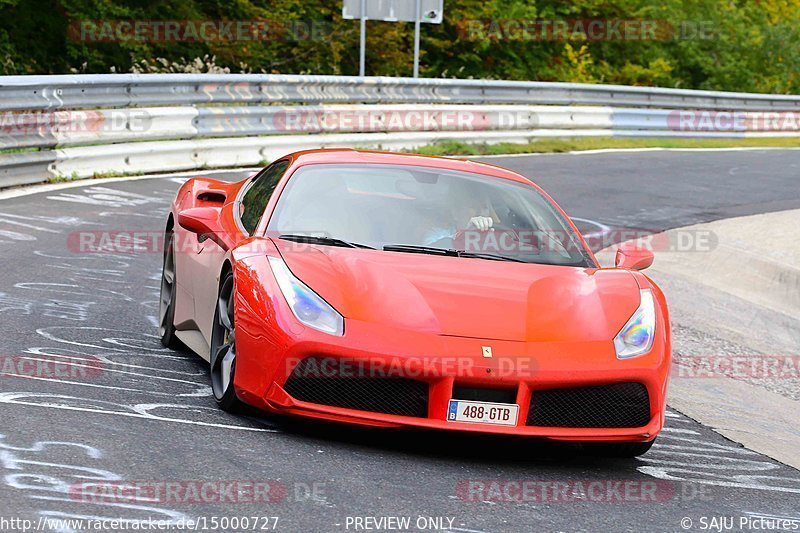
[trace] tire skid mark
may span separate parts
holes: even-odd
[[[159,404],[123,404],[115,402],[59,394],[28,392],[6,392],[0,394],[0,404],[18,405],[120,416],[189,425],[194,425],[215,428],[247,431],[254,432],[279,432],[275,429],[242,425],[208,422],[204,420],[192,420],[178,417],[160,416],[150,412],[157,409],[162,410],[172,409],[182,417],[192,413],[206,417],[210,414],[223,418],[218,408],[200,405],[174,404],[163,403]]]
[[[158,501],[146,502],[154,505],[135,505],[123,502],[110,502],[97,499],[75,499],[75,486],[90,480],[104,482],[118,482],[124,480],[121,475],[101,468],[96,462],[104,460],[104,453],[99,449],[80,442],[60,441],[38,441],[29,446],[13,446],[5,442],[6,435],[0,433],[0,466],[3,476],[3,483],[11,490],[18,491],[26,497],[44,505],[37,511],[40,516],[58,519],[89,520],[103,520],[114,519],[126,524],[143,523],[153,516],[159,516],[165,523],[174,525],[188,518],[184,513],[157,505]],[[89,514],[82,512],[64,512],[74,506],[79,501],[83,510],[90,506]],[[78,457],[69,453],[69,460],[61,457],[65,452],[78,449],[84,453]],[[74,530],[62,525],[61,532],[66,533]],[[113,514],[102,515],[103,510]]]
[[[169,202],[168,198],[162,194],[144,195],[105,187],[96,186],[92,187],[87,187],[79,193],[62,193],[55,195],[47,196],[47,200],[59,201],[117,208],[122,207],[137,207],[148,204],[163,204]]]
[[[53,280],[29,280],[14,284],[15,294],[5,295],[8,308],[57,320],[46,320],[50,325],[36,329],[36,334],[47,342],[25,348],[15,359],[26,364],[55,365],[72,373],[86,373],[86,378],[10,374],[4,377],[19,378],[15,383],[36,382],[51,384],[46,392],[19,391],[5,394],[0,400],[2,404],[78,411],[156,421],[198,425],[228,430],[265,431],[263,427],[250,427],[251,421],[232,417],[209,406],[208,401],[212,394],[201,359],[163,348],[153,330],[123,331],[91,325],[75,325],[75,320],[104,324],[102,311],[112,306],[146,324],[151,324],[153,311],[157,308],[160,273],[151,269],[144,280],[131,278],[131,266],[156,255],[127,254],[113,250],[98,252],[59,252],[57,247],[32,251],[41,266],[56,273]],[[43,217],[32,220],[15,215],[7,217],[15,227],[37,226],[48,234],[61,234],[65,227],[95,228],[106,231],[112,218],[116,227],[137,230],[159,220],[155,231],[163,231],[163,214],[160,206],[167,206],[174,195],[174,188],[167,186],[145,194],[134,193],[102,186],[91,186],[74,191],[48,195],[47,201],[80,204],[85,215],[78,217]],[[41,308],[42,299],[26,295],[30,290],[51,302],[50,316]],[[52,230],[48,224],[59,224]]]
[[[19,408],[85,413],[94,420],[122,417],[148,424],[159,422],[199,426],[221,431],[279,432],[261,420],[230,416],[213,407],[203,364],[197,357],[161,348],[155,332],[158,318],[153,313],[160,273],[153,268],[133,279],[129,269],[133,265],[156,263],[161,257],[114,253],[95,253],[67,254],[36,250],[33,255],[59,276],[60,283],[27,282],[14,285],[18,290],[12,297],[22,294],[45,294],[60,301],[85,304],[89,302],[86,319],[96,318],[95,325],[114,324],[115,319],[102,314],[102,304],[112,304],[125,318],[139,320],[141,331],[122,331],[96,326],[65,325],[66,316],[45,322],[53,325],[37,329],[38,343],[48,345],[23,350],[26,355],[70,361],[79,367],[81,359],[97,358],[110,368],[103,381],[78,383],[55,380],[46,392],[21,391],[0,393],[0,404]],[[706,441],[707,437],[694,430],[697,423],[676,412],[667,411],[667,427],[649,454],[639,459],[638,472],[656,478],[727,487],[794,493],[800,491],[800,480],[776,471],[782,466],[763,461],[757,453],[735,446]],[[163,215],[133,212],[139,208],[155,213],[168,204],[175,191],[166,189],[143,195],[104,187],[87,187],[79,194],[60,194],[47,197],[50,201],[78,204],[97,219],[93,222],[80,221],[105,230],[112,217],[117,227],[151,225],[149,219],[158,220],[157,229],[163,231]],[[39,495],[35,499],[55,505],[75,503],[63,495]],[[41,512],[47,516],[77,516],[59,509]],[[159,390],[146,390],[150,381],[156,381]],[[608,227],[595,222],[599,235]],[[88,397],[94,391],[101,391],[102,397]],[[187,384],[191,393],[179,394]],[[43,237],[52,237],[52,231],[45,231]],[[174,179],[177,184],[186,179]],[[187,379],[175,379],[176,374]]]
[[[206,383],[205,378],[206,374],[200,371],[194,372],[187,370],[177,370],[138,365],[127,362],[122,363],[111,360],[111,356],[118,355],[113,353],[109,354],[100,354],[89,356],[80,352],[68,349],[60,349],[61,351],[73,353],[77,355],[67,355],[52,353],[56,350],[44,348],[27,348],[24,353],[28,353],[34,355],[40,355],[63,359],[100,362],[104,365],[113,365],[144,370],[150,370],[163,373],[174,374],[186,377],[196,376],[201,377],[202,383]]]
[[[0,404],[11,405],[22,405],[88,413],[93,413],[143,419],[155,421],[233,430],[277,433],[278,429],[224,423],[208,422],[208,418],[226,419],[217,408],[204,405],[192,405],[173,403],[151,403],[125,404],[104,400],[100,400],[62,394],[31,392],[1,392],[0,397]],[[164,416],[153,413],[154,410],[167,411],[174,411],[174,416]],[[186,418],[190,413],[203,418],[203,420],[195,420]]]

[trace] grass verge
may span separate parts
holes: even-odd
[[[534,140],[524,144],[508,143],[488,144],[482,143],[476,144],[457,141],[443,141],[408,151],[427,155],[452,156],[465,155],[474,156],[531,153],[554,153],[601,149],[652,148],[724,148],[747,147],[772,147],[789,148],[800,147],[800,137],[786,138],[702,139],[642,138],[631,139],[608,137],[580,137],[576,138],[545,138]]]
[[[108,172],[95,172],[91,177],[81,177],[75,172],[68,176],[66,175],[58,175],[47,178],[47,183],[59,183],[87,179],[101,179],[121,177],[131,177],[144,175],[144,172],[136,171],[138,172],[117,172],[112,171]]]

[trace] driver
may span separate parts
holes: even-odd
[[[462,230],[494,231],[493,227],[496,223],[497,218],[490,206],[464,184],[452,183],[449,196],[445,201],[446,206],[432,223],[430,228],[424,233],[423,244],[429,246],[451,248],[457,233]]]

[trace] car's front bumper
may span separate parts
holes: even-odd
[[[237,366],[236,389],[244,401],[280,413],[374,427],[418,428],[515,435],[574,441],[648,441],[654,439],[663,426],[666,388],[670,360],[668,334],[658,336],[650,353],[633,359],[618,360],[611,341],[571,342],[516,342],[443,336],[395,330],[348,319],[345,337],[335,337],[301,328],[283,328],[284,337],[267,343],[263,335],[247,348],[249,363]],[[358,363],[376,376],[404,376],[425,382],[428,390],[426,416],[409,416],[303,401],[287,393],[285,385],[299,363],[309,356]],[[528,425],[532,397],[539,391],[570,388],[607,386],[622,383],[638,383],[646,389],[649,414],[648,422],[631,427],[569,427]],[[447,421],[448,406],[456,386],[461,387],[512,390],[520,412],[515,426]],[[259,372],[259,380],[240,377],[240,369],[248,373]],[[485,357],[483,347],[491,347],[492,357]]]

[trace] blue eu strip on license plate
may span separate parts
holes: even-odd
[[[450,400],[448,411],[447,420],[453,422],[467,422],[499,425],[514,426],[517,424],[519,406],[515,404],[507,404],[461,400]]]

